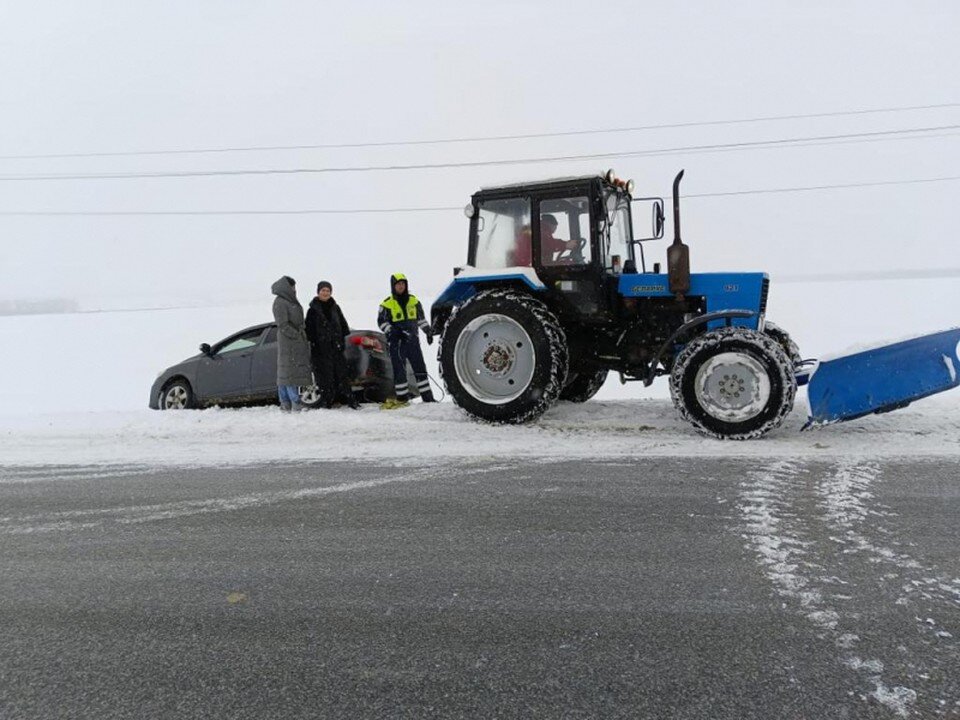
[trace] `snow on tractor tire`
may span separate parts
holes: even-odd
[[[670,385],[672,399],[681,417],[691,423],[699,433],[721,439],[744,440],[758,438],[781,425],[793,407],[797,386],[793,371],[793,363],[777,338],[742,327],[727,327],[700,335],[687,344],[676,358],[671,372]]]
[[[566,337],[557,319],[544,303],[521,291],[502,288],[479,292],[457,308],[446,323],[438,352],[441,376],[454,402],[475,417],[492,422],[518,424],[534,420],[557,401],[565,384],[568,368],[568,350]]]

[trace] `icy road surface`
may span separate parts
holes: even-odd
[[[960,502],[956,448],[938,434],[943,454],[897,458],[890,448],[912,437],[927,448],[933,428],[909,414],[897,432],[886,422],[744,445],[702,444],[658,412],[641,412],[641,420],[596,420],[588,408],[560,412],[538,429],[497,429],[439,421],[435,408],[409,415],[421,451],[436,457],[397,464],[332,461],[207,468],[84,466],[0,468],[0,718],[208,717],[213,718],[447,718],[610,717],[732,720],[958,717],[960,710]],[[205,448],[242,450],[293,435],[281,449],[301,456],[349,438],[345,430],[307,445],[301,436],[322,433],[319,416],[283,418],[266,410],[241,415],[219,412],[142,416],[115,425],[118,435],[134,436],[128,459],[145,460],[149,447],[185,445],[191,458]],[[381,433],[364,430],[357,451],[401,447],[389,437],[408,425],[343,412],[344,425],[376,420]],[[67,454],[104,453],[103,426],[73,427]],[[526,458],[551,446],[606,458],[548,461]],[[475,455],[453,461],[437,459],[454,441]],[[33,436],[35,447],[48,448],[62,428]],[[861,444],[873,457],[837,454]],[[717,448],[755,456],[707,456]],[[790,448],[806,456],[774,457]],[[657,457],[631,457],[651,448]]]

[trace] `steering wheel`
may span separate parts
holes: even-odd
[[[583,252],[587,243],[587,238],[581,237],[576,248],[570,250],[568,260],[572,264],[584,264],[585,260]]]

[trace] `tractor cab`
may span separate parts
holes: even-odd
[[[607,175],[565,179],[484,189],[475,194],[465,210],[470,219],[469,266],[478,271],[502,273],[506,270],[530,269],[552,297],[558,315],[585,322],[610,321],[617,307],[616,295],[620,274],[637,272],[636,241],[662,237],[663,202],[658,198],[633,201],[630,194],[632,183],[617,179],[611,171]],[[634,201],[653,207],[651,228],[646,237],[634,238],[631,208]]]

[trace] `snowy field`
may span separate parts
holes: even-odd
[[[663,379],[647,390],[636,383],[622,385],[612,375],[594,401],[581,405],[561,403],[533,426],[497,427],[471,421],[449,402],[385,413],[370,405],[355,413],[347,410],[284,416],[275,408],[165,413],[147,410],[148,391],[158,371],[195,353],[200,342],[213,342],[232,332],[269,319],[270,298],[266,296],[255,304],[208,308],[0,317],[4,349],[0,370],[0,465],[97,464],[200,465],[353,458],[411,460],[418,458],[601,458],[656,455],[791,457],[813,455],[879,457],[960,455],[960,391],[921,401],[896,413],[801,433],[807,409],[803,390],[786,425],[763,440],[744,443],[720,442],[699,437],[674,414]],[[774,277],[768,317],[793,333],[805,357],[833,354],[847,347],[957,326],[960,279],[856,281],[829,283],[778,283]],[[378,296],[339,298],[353,327],[371,327]],[[432,349],[426,353],[433,378],[438,376]]]

